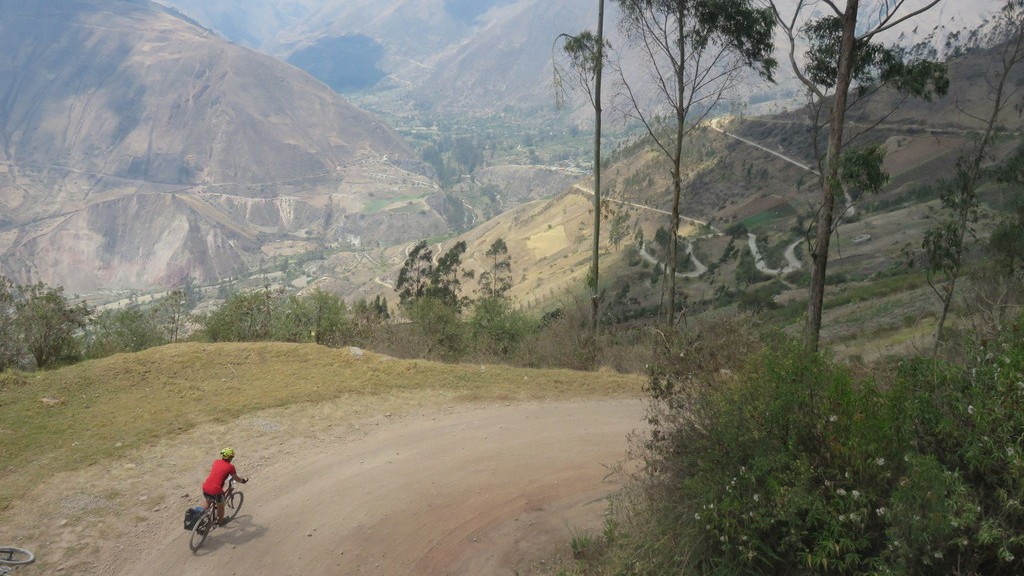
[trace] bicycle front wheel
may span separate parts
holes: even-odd
[[[0,547],[0,564],[9,565],[23,565],[32,563],[34,560],[34,554],[28,550],[16,547]]]
[[[225,500],[225,520],[235,519],[241,508],[244,500],[244,494],[241,492],[234,492]]]
[[[199,549],[214,526],[216,513],[208,511],[202,515],[193,528],[190,535],[190,549],[194,552]]]

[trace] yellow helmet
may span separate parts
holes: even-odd
[[[230,460],[234,457],[234,450],[231,448],[225,448],[220,451],[220,455],[221,455],[223,459]]]

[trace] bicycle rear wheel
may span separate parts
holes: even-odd
[[[244,494],[241,492],[234,492],[225,500],[225,519],[227,520],[234,519],[241,509],[244,499]]]
[[[199,549],[212,529],[215,523],[215,519],[216,515],[215,508],[211,506],[209,510],[201,516],[193,528],[190,535],[190,549],[194,552]]]
[[[34,560],[34,554],[28,550],[16,547],[5,547],[0,547],[0,564],[5,565],[23,565],[32,563]]]

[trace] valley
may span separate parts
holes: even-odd
[[[423,238],[443,247],[468,239],[467,269],[478,263],[489,242],[505,237],[518,275],[512,293],[524,307],[541,311],[559,306],[556,295],[578,283],[587,245],[585,190],[588,170],[586,120],[579,110],[554,113],[549,86],[540,99],[526,100],[496,91],[490,96],[526,106],[500,110],[477,97],[478,107],[460,117],[411,103],[408,94],[381,89],[354,91],[350,100],[378,112],[394,129],[362,112],[346,112],[342,123],[300,121],[301,129],[290,134],[281,130],[302,116],[303,101],[343,105],[344,100],[275,65],[265,68],[289,80],[267,80],[265,86],[301,85],[310,95],[288,97],[292,110],[280,108],[281,96],[268,93],[269,101],[237,98],[237,87],[246,86],[238,62],[266,63],[262,56],[224,43],[203,24],[241,31],[218,18],[232,14],[227,2],[199,7],[184,1],[174,6],[194,19],[175,23],[176,12],[144,9],[133,18],[158,18],[166,36],[187,40],[188,50],[163,38],[154,41],[175,56],[145,57],[170,80],[188,80],[188,90],[156,88],[156,92],[183,96],[140,104],[157,110],[169,102],[174,118],[208,118],[204,128],[220,133],[214,145],[182,156],[176,174],[171,174],[170,142],[140,154],[133,142],[193,141],[197,136],[173,136],[142,115],[132,137],[111,133],[106,160],[74,149],[52,159],[38,153],[0,159],[6,178],[0,265],[6,275],[22,283],[36,278],[63,287],[96,305],[138,300],[185,283],[214,299],[223,292],[269,285],[295,290],[328,289],[351,301],[396,296],[391,289],[406,247]],[[694,147],[694,167],[688,174],[685,215],[722,232],[731,223],[742,222],[767,251],[754,265],[763,270],[779,270],[768,263],[797,257],[797,236],[781,237],[786,217],[801,219],[814,199],[799,192],[813,182],[811,149],[790,144],[805,121],[790,111],[779,115],[717,120],[710,128],[735,141],[730,145],[706,133]],[[617,237],[604,239],[610,259],[609,291],[636,284],[639,270],[615,272],[615,261],[627,261],[638,234],[650,239],[665,223],[664,168],[637,147],[636,129],[615,128],[608,140],[624,152],[616,152],[603,193]],[[970,126],[951,126],[933,102],[927,117],[900,112],[878,127],[897,143],[911,142],[918,165],[938,162],[970,138]],[[296,2],[273,18],[265,8],[253,9],[251,21],[280,27],[249,35],[243,43],[282,55],[315,11],[311,3]],[[497,2],[450,29],[451,34],[475,34],[474,19],[507,27],[528,11],[529,2]],[[205,70],[187,70],[175,61],[200,49],[231,57],[232,69],[204,55]],[[699,301],[733,274],[734,263],[685,290]],[[729,243],[711,239],[692,244],[696,263],[720,259]],[[62,190],[57,203],[36,201],[25,194],[42,185]],[[9,152],[32,149],[31,141],[15,130],[7,140]],[[352,5],[323,21],[340,23],[368,7]],[[211,102],[231,102],[231,108],[203,110],[201,101],[230,88]],[[71,107],[86,122],[94,106],[82,100]],[[922,146],[921,132],[938,137],[930,150]],[[559,22],[574,22],[588,11],[576,9]],[[219,118],[252,118],[252,124],[224,123]],[[646,250],[641,260],[656,269],[656,256]],[[341,135],[367,138],[360,143],[335,141]],[[354,131],[351,117],[371,123]],[[893,160],[893,174],[905,173],[900,160]],[[18,114],[20,100],[15,99],[7,115]],[[340,126],[320,134],[313,126]],[[24,18],[50,18],[23,10]],[[117,156],[140,159],[118,165]],[[544,222],[543,228],[524,226],[528,222]],[[639,302],[659,298],[651,291]],[[141,52],[125,62],[142,61]],[[47,256],[76,253],[74,258]]]
[[[1024,7],[1018,2],[942,1],[911,24],[841,45],[904,3],[861,3],[861,18],[843,23],[838,4],[779,0],[774,7],[810,9],[789,54],[764,2],[696,13],[749,40],[748,51],[707,70],[723,91],[683,86],[703,74],[683,73],[675,93],[640,34],[677,33],[669,25],[626,30],[629,16],[672,22],[671,4],[607,2],[608,58],[600,159],[594,160],[589,87],[555,98],[555,84],[572,80],[560,36],[593,26],[592,4],[565,0],[0,0],[0,512],[0,542],[33,549],[38,561],[16,573],[93,575],[261,573],[586,575],[793,572],[1014,575],[1024,570],[1024,518],[1005,495],[1023,493],[1024,257],[1024,65]],[[179,512],[200,502],[197,487],[218,448],[237,447],[247,507],[194,554],[187,553]],[[858,46],[847,105],[831,111],[842,70],[841,46]],[[719,49],[739,40],[691,33],[663,46]],[[846,113],[840,152],[829,162],[830,114]],[[686,122],[673,122],[683,96],[691,98]],[[821,289],[821,323],[813,327],[814,293]]]

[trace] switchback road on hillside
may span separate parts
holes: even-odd
[[[802,262],[796,257],[795,250],[802,240],[796,241],[789,245],[785,253],[787,264],[784,268],[778,269],[770,268],[760,253],[756,244],[756,236],[749,234],[748,246],[755,260],[755,264],[758,270],[769,275],[781,276],[802,268]],[[688,240],[686,250],[694,265],[695,269],[691,271],[675,273],[678,278],[698,278],[707,271],[708,267],[698,260],[693,252],[693,243]],[[670,212],[644,205],[611,198],[606,200],[633,207],[670,215]],[[653,265],[657,264],[658,260],[647,252],[645,243],[641,243],[637,248],[639,254],[642,259]],[[593,196],[593,191],[577,183],[573,188]],[[706,222],[686,217],[680,218],[700,226],[708,226]],[[722,233],[709,226],[716,236]],[[763,147],[754,144],[759,148]]]

